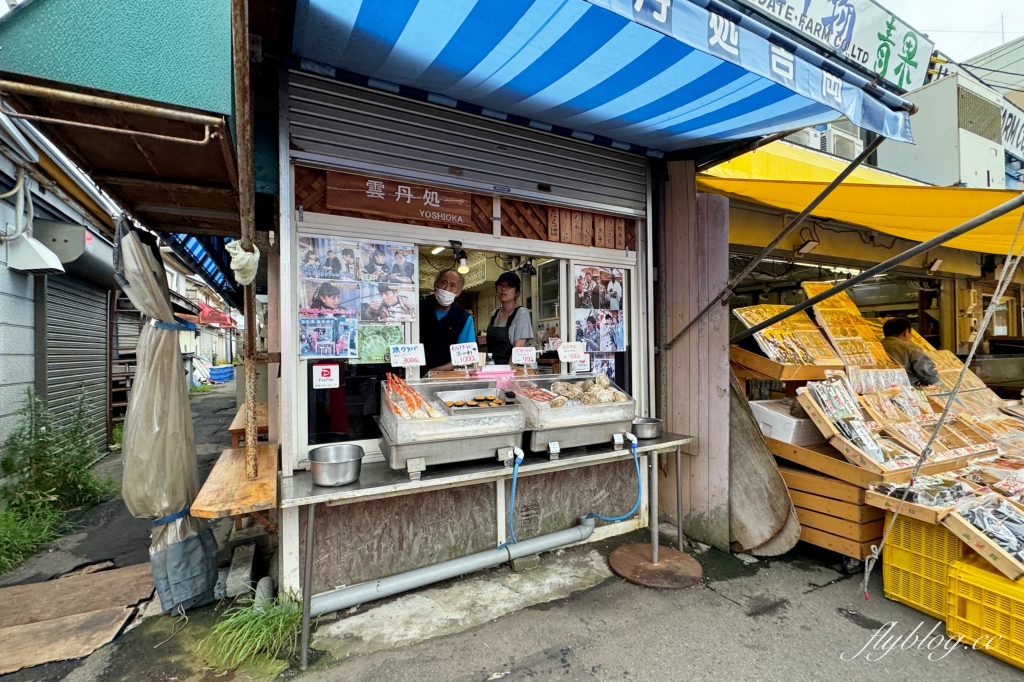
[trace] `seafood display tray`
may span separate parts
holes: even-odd
[[[468,390],[448,391],[440,391],[436,393],[437,399],[441,402],[448,414],[455,416],[470,413],[483,413],[492,414],[519,411],[518,401],[498,406],[487,405],[483,406],[447,406],[448,402],[464,402],[475,401],[477,397],[484,397],[492,395],[505,401],[504,392],[495,390],[488,392],[483,392],[472,389]]]
[[[523,431],[460,438],[456,448],[450,440],[401,444],[395,444],[384,430],[383,434],[379,441],[381,452],[392,469],[399,470],[406,469],[408,460],[423,458],[426,466],[482,459],[497,459],[499,450],[514,447],[521,447],[523,439]]]
[[[448,415],[444,402],[438,396],[438,392],[471,392],[475,395],[498,395],[495,381],[478,380],[474,381],[430,381],[408,382],[411,388],[415,389],[423,399],[428,401],[440,412],[447,415],[438,419],[407,419],[398,417],[391,409],[384,395],[385,385],[381,387],[381,408],[379,420],[382,430],[394,444],[401,445],[439,441],[450,444],[451,440],[490,435],[523,432],[525,425],[524,413],[514,405],[510,411],[500,408],[471,408]]]
[[[530,431],[528,447],[533,452],[541,452],[547,450],[549,443],[557,442],[560,448],[568,448],[609,443],[615,434],[624,434],[632,431],[632,418],[624,421],[589,423],[584,425],[542,430]]]
[[[518,378],[512,385],[525,416],[527,430],[544,431],[580,426],[594,427],[629,422],[630,425],[615,432],[631,431],[631,422],[636,417],[636,403],[631,397],[627,402],[569,405],[559,408],[552,408],[548,402],[535,402],[525,395],[524,390],[528,388],[541,388],[550,392],[552,384],[559,382],[575,383],[595,378],[597,374],[578,374],[536,378]],[[610,435],[606,438],[602,435],[595,433],[591,442],[581,444],[596,444],[610,440]],[[621,388],[613,383],[608,388],[625,393]]]

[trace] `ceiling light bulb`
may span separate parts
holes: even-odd
[[[441,246],[436,246],[438,247],[434,247],[431,251],[431,255],[437,255],[444,251],[445,247]]]
[[[470,271],[467,263],[467,259],[464,257],[459,259],[459,264],[457,270],[460,274],[466,274]]]

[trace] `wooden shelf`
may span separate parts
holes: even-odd
[[[228,449],[223,451],[191,507],[191,515],[200,518],[215,519],[271,509],[277,506],[277,483],[278,477],[277,444],[261,445],[257,451],[258,475],[256,479],[247,479],[245,471],[245,449]]]
[[[245,433],[245,426],[247,411],[244,402],[238,409],[228,429],[228,431],[231,436],[233,449],[239,447],[240,442]],[[257,434],[267,434],[269,430],[268,403],[258,403],[256,410]]]

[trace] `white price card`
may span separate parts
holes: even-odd
[[[460,343],[450,345],[450,355],[453,366],[477,365],[479,361],[479,352],[477,343]]]
[[[401,367],[420,366],[425,365],[425,352],[423,344],[407,344],[403,345],[393,345],[390,347],[391,363],[391,367]]]
[[[533,365],[536,361],[536,348],[523,346],[525,347],[515,347],[512,349],[511,364],[516,365]]]
[[[583,342],[565,342],[560,345],[557,350],[558,355],[560,362],[582,362],[585,355],[585,348]]]
[[[337,364],[319,364],[313,366],[313,389],[320,389],[338,388],[340,385],[340,366]]]
[[[592,368],[591,355],[589,354],[584,354],[583,359],[574,363],[576,372],[590,372]]]

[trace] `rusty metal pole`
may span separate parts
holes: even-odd
[[[254,216],[253,138],[253,119],[251,98],[248,17],[247,0],[231,0],[232,44],[238,175],[239,209],[242,248],[251,254],[255,239]],[[244,403],[246,408],[245,443],[246,474],[249,479],[258,476],[257,451],[258,440],[256,415],[256,346],[255,299],[254,284],[244,285],[244,315],[245,321],[244,364],[245,380]]]

